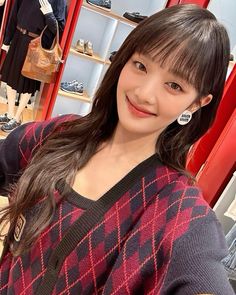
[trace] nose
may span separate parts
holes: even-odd
[[[156,103],[157,101],[157,86],[158,84],[157,79],[153,78],[145,78],[147,79],[143,79],[142,82],[137,85],[134,92],[135,95],[138,103],[143,104],[149,104],[151,105]]]

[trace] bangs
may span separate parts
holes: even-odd
[[[158,62],[162,67],[167,67],[170,72],[179,77],[191,85],[197,90],[199,94],[207,94],[210,85],[208,80],[207,82],[207,77],[209,77],[209,73],[212,62],[211,50],[206,47],[205,43],[198,39],[197,41],[189,38],[179,38],[175,36],[171,37],[167,36],[168,37],[149,40],[138,45],[136,49],[137,52],[145,55],[146,54],[150,55],[152,59]]]

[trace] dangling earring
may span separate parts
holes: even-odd
[[[189,123],[192,117],[192,112],[191,112],[187,110],[185,110],[178,118],[177,120],[178,124],[183,125],[185,125]]]

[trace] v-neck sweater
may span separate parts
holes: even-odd
[[[235,294],[229,283],[223,266],[220,261],[228,253],[222,229],[213,212],[201,195],[200,189],[189,184],[187,177],[161,163],[155,154],[138,165],[99,199],[95,201],[90,200],[69,188],[63,199],[58,198],[62,193],[64,183],[58,184],[55,196],[57,202],[56,211],[50,224],[40,235],[30,250],[14,258],[6,244],[0,266],[0,294],[34,294],[39,295],[54,294],[84,294],[137,294],[186,295],[206,293],[228,295]],[[76,116],[62,116],[43,122],[29,123],[19,127],[0,143],[0,182],[3,194],[8,185],[18,180],[20,172],[24,170],[33,155],[44,143],[50,134],[58,128],[62,122],[76,119]],[[37,208],[33,208],[25,213],[26,227],[30,225],[31,216]]]

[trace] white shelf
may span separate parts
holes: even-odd
[[[88,60],[96,62],[102,63],[102,64],[106,62],[106,61],[102,59],[99,55],[95,53],[91,56],[86,54],[81,53],[75,50],[74,47],[71,47],[70,49],[70,53],[77,55],[82,58],[88,59]]]
[[[82,7],[91,11],[93,11],[102,15],[106,17],[107,17],[121,21],[134,27],[138,26],[136,25],[138,24],[122,16],[115,13],[111,10],[112,11],[107,11],[101,8],[93,6],[85,2],[84,2],[82,6]]]
[[[76,99],[77,100],[91,103],[92,101],[91,99],[85,91],[83,95],[82,95],[66,92],[60,89],[58,92],[58,95],[66,97],[73,99]]]

